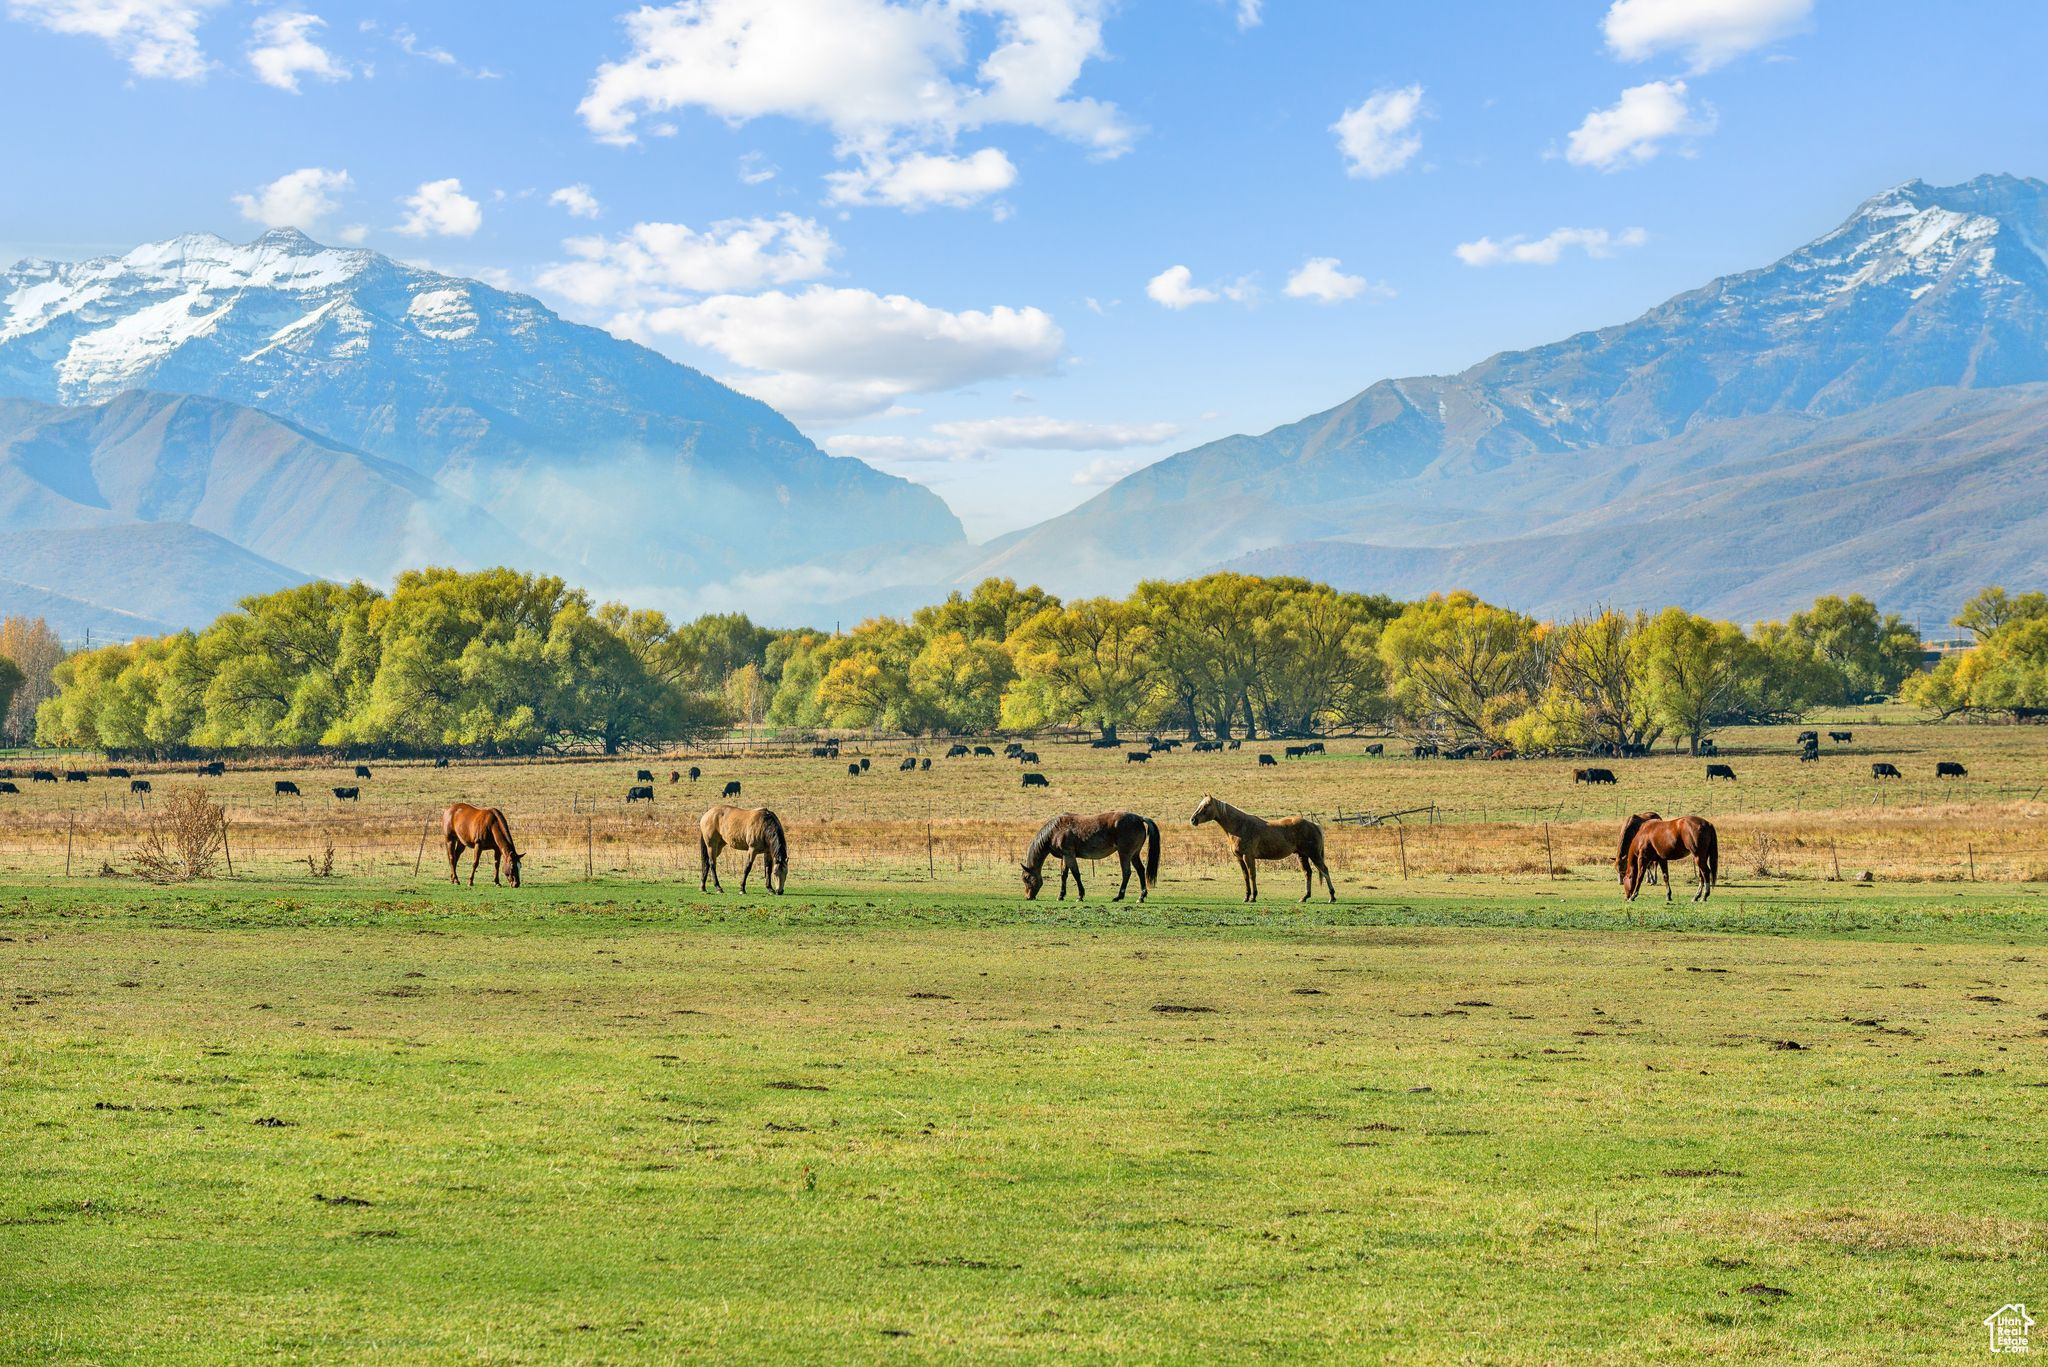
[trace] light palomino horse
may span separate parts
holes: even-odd
[[[717,868],[718,857],[726,847],[747,851],[740,889],[744,893],[755,859],[765,860],[764,880],[770,892],[779,895],[785,891],[788,859],[787,843],[782,823],[772,810],[765,808],[737,808],[721,804],[708,809],[700,819],[700,892],[708,882],[719,891],[723,891]]]
[[[1212,796],[1206,796],[1190,820],[1193,826],[1213,821],[1225,831],[1244,876],[1247,902],[1257,901],[1257,861],[1297,858],[1305,876],[1304,902],[1312,899],[1315,875],[1320,872],[1331,901],[1335,901],[1334,887],[1324,859],[1324,838],[1320,826],[1304,817],[1289,817],[1268,821],[1245,812]]]
[[[1161,836],[1156,822],[1137,813],[1112,811],[1086,817],[1066,812],[1047,821],[1029,845],[1022,867],[1023,883],[1028,899],[1035,899],[1043,885],[1042,867],[1048,856],[1061,860],[1060,897],[1064,899],[1070,875],[1080,897],[1085,898],[1078,859],[1098,860],[1117,855],[1123,880],[1113,900],[1123,900],[1134,869],[1139,877],[1141,903],[1159,878]]]
[[[515,889],[521,885],[521,856],[515,846],[502,810],[494,808],[481,808],[458,802],[444,811],[444,833],[451,873],[451,882],[459,882],[459,858],[466,849],[475,848],[469,884],[473,887],[482,852],[489,849],[494,855],[494,883],[499,882],[501,871]]]
[[[1718,880],[1718,837],[1712,823],[1693,815],[1667,821],[1650,812],[1631,815],[1621,835],[1617,863],[1618,876],[1627,901],[1635,898],[1652,867],[1660,874],[1667,891],[1667,902],[1673,901],[1669,870],[1670,861],[1690,854],[1695,860],[1699,886],[1692,900],[1703,901],[1709,899]]]

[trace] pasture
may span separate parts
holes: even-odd
[[[1385,1359],[1405,1362],[1938,1361],[1981,1352],[1979,1319],[2042,1283],[2048,1236],[2038,1197],[2048,1116],[2047,841],[2038,833],[2048,734],[2036,728],[1867,726],[1801,764],[1790,727],[1722,736],[1733,786],[1689,758],[1613,761],[1615,788],[1572,789],[1569,763],[1368,759],[1358,739],[1262,768],[1263,744],[1126,766],[1118,752],[1035,741],[1049,790],[1023,790],[1016,761],[967,757],[902,771],[903,746],[842,743],[840,759],[707,753],[535,764],[234,767],[205,786],[229,805],[236,876],[165,889],[120,874],[150,812],[87,756],[93,780],[0,796],[0,972],[11,1012],[0,1074],[0,1339],[10,1360],[525,1362]],[[1149,903],[1107,903],[1115,864],[1087,866],[1089,901],[1021,900],[1015,860],[1048,811],[1114,806],[1158,815],[1166,841],[1163,886]],[[1207,791],[1268,815],[1426,809],[1392,826],[1329,825],[1339,903],[1302,906],[1291,866],[1267,865],[1260,905],[1245,907],[1215,831],[1186,821]],[[1619,902],[1612,865],[1617,812],[1709,813],[1722,828],[1723,882],[1711,903]],[[695,816],[733,779],[790,823],[790,895],[697,894]],[[455,797],[505,807],[527,859],[524,889],[449,888],[431,819]],[[129,764],[160,796],[191,770]],[[1909,776],[1877,787],[1868,766],[1882,756]],[[1963,762],[1970,777],[1937,785],[1936,760]],[[623,801],[649,768],[655,801]]]

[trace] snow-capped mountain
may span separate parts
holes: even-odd
[[[1632,602],[1636,564],[1655,539],[1630,538],[1641,554],[1609,555],[1602,574],[1564,573],[1553,557],[1584,554],[1589,543],[1570,534],[1604,509],[1626,507],[1632,524],[1685,515],[1687,480],[1801,443],[1816,423],[1942,387],[1982,389],[2048,380],[2048,183],[1987,175],[1954,187],[1911,182],[1868,199],[1840,227],[1773,263],[1677,296],[1632,321],[1529,350],[1499,354],[1457,375],[1380,381],[1334,409],[1258,436],[1230,436],[1136,472],[1075,511],[994,545],[972,572],[1045,579],[1048,587],[1110,591],[1146,575],[1191,573],[1254,552],[1262,569],[1353,566],[1356,586],[1415,592],[1419,586],[1388,567],[1411,563],[1440,574],[1445,558],[1333,555],[1330,544],[1440,550],[1479,545],[1509,547],[1487,563],[1516,566],[1511,583],[1487,586],[1525,607],[1582,607],[1587,595]],[[1761,501],[1721,525],[1722,568],[1758,573],[1783,567],[1780,552],[1748,554],[1744,541],[1765,521],[1806,526],[1818,551],[1848,530],[1809,525],[1816,505],[1773,505]],[[1797,605],[1798,596],[1885,585],[1817,581],[1779,575],[1769,603],[1740,598],[1743,609]],[[1672,602],[1726,602],[1726,585],[1670,582]],[[1564,536],[1519,559],[1514,537]],[[1939,537],[1944,520],[1915,509],[1922,535]]]
[[[533,549],[595,588],[693,591],[706,583],[840,557],[960,543],[960,524],[930,491],[852,460],[825,455],[775,410],[643,347],[564,320],[534,299],[358,250],[330,248],[283,228],[241,246],[204,233],[143,246],[124,255],[74,263],[25,261],[0,274],[0,393],[57,405],[97,405],[131,390],[210,396],[283,419],[346,454],[397,465],[440,486],[448,509],[483,510],[514,533],[498,559],[529,564]],[[289,544],[294,528],[280,526],[272,538]]]

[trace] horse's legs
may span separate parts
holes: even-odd
[[[1086,894],[1078,859],[1070,852],[1064,856],[1065,866],[1071,870],[1076,890],[1077,900],[1085,900]],[[1064,872],[1063,874],[1063,890],[1064,888]]]
[[[1121,876],[1121,881],[1118,893],[1113,897],[1111,901],[1120,901],[1124,899],[1130,881],[1133,862],[1129,854],[1119,848],[1118,854]],[[1143,896],[1142,874],[1141,876],[1141,901]]]
[[[710,848],[709,866],[713,889],[722,893],[723,889],[719,874],[718,862],[724,847],[722,842]]]
[[[494,885],[502,886],[501,877],[503,853],[501,849],[494,845],[492,851],[494,858]]]
[[[1326,864],[1321,857],[1317,856],[1314,860],[1317,870],[1321,873],[1332,904],[1336,901],[1333,884]]]
[[[475,848],[472,863],[472,867],[469,879],[469,886],[474,887],[476,875],[484,847],[479,843]]]
[[[1694,901],[1705,901],[1711,895],[1711,878],[1704,852],[1696,850],[1694,855],[1699,884],[1699,888],[1695,895]]]
[[[459,860],[463,847],[459,838],[451,833],[446,838],[446,842],[451,884],[460,885]]]
[[[1671,886],[1670,866],[1668,860],[1659,857],[1658,862],[1661,878],[1666,888],[1668,904],[1674,901]]]

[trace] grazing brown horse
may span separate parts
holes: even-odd
[[[1247,903],[1257,899],[1257,861],[1297,858],[1305,876],[1304,902],[1312,899],[1315,874],[1320,871],[1331,901],[1336,901],[1333,884],[1324,859],[1324,838],[1320,826],[1304,817],[1287,817],[1269,821],[1242,811],[1212,796],[1206,796],[1191,818],[1192,826],[1212,820],[1225,831],[1244,877]]]
[[[1161,837],[1157,822],[1130,811],[1111,811],[1088,817],[1066,812],[1047,821],[1032,840],[1020,869],[1027,899],[1035,899],[1043,885],[1042,866],[1049,856],[1061,861],[1061,899],[1065,898],[1068,879],[1071,875],[1080,898],[1086,897],[1077,860],[1097,860],[1117,855],[1123,880],[1113,900],[1123,900],[1134,869],[1140,881],[1140,901],[1144,901],[1159,878]]]
[[[494,883],[499,883],[501,871],[514,889],[521,885],[521,856],[515,846],[503,813],[497,808],[481,808],[458,802],[444,811],[444,832],[451,872],[451,882],[459,882],[459,857],[466,849],[475,848],[469,884],[473,887],[482,852],[489,850],[494,853]]]
[[[1617,859],[1618,876],[1627,900],[1633,901],[1653,865],[1666,885],[1667,902],[1672,901],[1669,861],[1691,855],[1695,861],[1699,886],[1692,900],[1707,901],[1718,879],[1718,839],[1712,823],[1693,815],[1666,821],[1653,812],[1631,815],[1622,832]]]
[[[700,819],[700,891],[704,891],[706,882],[723,892],[717,869],[717,860],[726,847],[747,851],[740,889],[743,893],[756,858],[765,860],[764,881],[771,893],[779,895],[786,890],[788,851],[784,829],[777,815],[768,808],[737,808],[721,804],[708,809]]]

